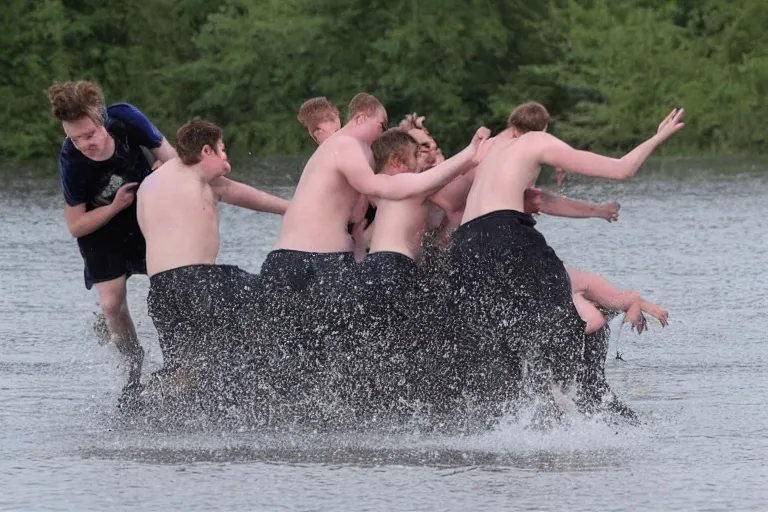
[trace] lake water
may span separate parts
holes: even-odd
[[[54,181],[7,181],[0,191],[0,491],[1,510],[443,510],[614,510],[768,510],[768,349],[765,342],[768,329],[768,234],[768,177],[765,166],[743,165],[743,174],[700,173],[696,165],[679,161],[676,173],[649,173],[625,183],[575,182],[565,188],[570,197],[599,201],[619,200],[622,205],[619,223],[539,217],[538,226],[566,264],[603,275],[620,287],[630,287],[670,310],[670,324],[665,330],[652,321],[650,331],[638,336],[625,327],[617,347],[611,347],[607,369],[612,386],[641,416],[643,425],[614,427],[584,419],[544,434],[507,421],[493,431],[478,436],[286,433],[234,432],[160,432],[118,420],[114,410],[126,373],[113,349],[99,344],[92,328],[97,297],[83,287],[81,258],[64,225],[62,196]],[[256,273],[277,236],[280,218],[221,205],[221,261]],[[129,280],[129,305],[147,353],[145,375],[161,366],[161,356],[146,305],[148,279],[140,275]],[[268,190],[290,198],[292,188],[269,181]],[[625,361],[614,359],[617,349]]]

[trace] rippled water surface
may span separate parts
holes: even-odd
[[[647,175],[625,183],[577,182],[566,187],[568,196],[598,201],[619,200],[622,205],[619,223],[539,217],[538,226],[567,265],[602,274],[619,286],[633,288],[670,310],[670,326],[664,330],[656,323],[640,337],[625,329],[608,362],[609,379],[617,392],[641,414],[644,426],[616,427],[582,421],[546,434],[532,432],[512,423],[476,437],[363,435],[348,436],[311,433],[208,432],[164,433],[119,421],[114,408],[126,374],[112,348],[99,345],[92,327],[97,298],[83,287],[81,257],[63,222],[63,201],[55,183],[40,181],[10,183],[0,190],[0,470],[0,509],[19,510],[500,510],[768,510],[768,413],[765,405],[768,388],[768,298],[768,234],[768,179],[754,169],[742,175],[698,177],[695,171],[664,179]],[[257,273],[279,230],[279,217],[221,206],[222,249],[219,259]],[[148,278],[139,275],[129,281],[129,305],[147,353],[146,374],[158,368],[162,360],[146,306]],[[289,198],[292,189],[270,186],[270,190]],[[625,361],[613,359],[618,349]]]

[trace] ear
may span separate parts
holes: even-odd
[[[400,165],[401,164],[400,160],[396,154],[390,154],[387,159],[387,167],[393,169],[397,169]]]
[[[390,168],[398,170],[399,172],[408,171],[407,163],[397,154],[390,154],[388,164]]]
[[[367,120],[367,115],[365,114],[359,114],[359,115],[355,117],[355,124],[362,124],[366,122]]]
[[[208,156],[214,153],[214,152],[210,145],[207,144],[203,146],[202,151],[201,151],[204,156]]]

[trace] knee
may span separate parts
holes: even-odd
[[[126,298],[124,294],[116,293],[104,293],[99,298],[100,305],[104,315],[108,318],[114,318],[118,316],[123,312],[127,305],[126,302]]]

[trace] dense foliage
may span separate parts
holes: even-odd
[[[120,3],[91,0],[9,0],[0,14],[0,105],[0,159],[24,160],[55,155],[62,138],[61,128],[51,118],[45,91],[54,80],[86,78],[101,84],[109,102],[130,101],[140,108],[172,139],[178,126],[195,115],[223,124],[232,153],[265,155],[306,153],[313,145],[295,118],[298,106],[307,98],[325,94],[343,110],[351,97],[358,91],[372,92],[387,105],[392,122],[413,111],[428,115],[428,125],[443,145],[453,149],[465,143],[480,123],[500,129],[513,105],[533,98],[546,104],[556,119],[552,130],[575,146],[606,151],[625,150],[648,136],[675,105],[687,108],[689,126],[665,148],[665,153],[763,153],[768,113],[768,4],[763,0],[394,0],[130,0]]]

